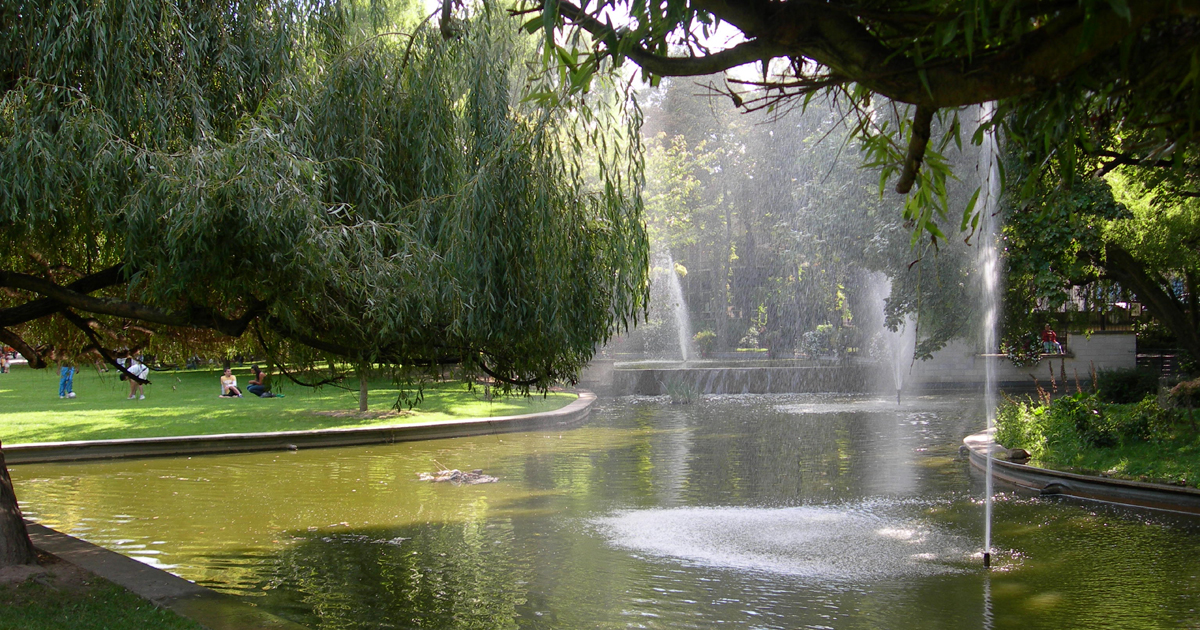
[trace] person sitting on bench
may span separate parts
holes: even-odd
[[[1063,354],[1061,343],[1058,342],[1056,334],[1047,322],[1044,327],[1042,333],[1043,352],[1046,354]]]

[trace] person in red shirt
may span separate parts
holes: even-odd
[[[1047,354],[1062,354],[1062,348],[1057,339],[1056,333],[1052,330],[1049,324],[1045,324],[1041,337],[1043,345],[1043,351]]]

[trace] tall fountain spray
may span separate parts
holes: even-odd
[[[979,250],[980,268],[983,274],[983,344],[985,367],[985,392],[984,401],[989,441],[987,452],[985,476],[985,524],[983,557],[985,567],[990,566],[993,481],[993,440],[997,398],[996,365],[998,350],[996,336],[999,296],[999,264],[996,246],[997,221],[996,216],[1000,192],[998,156],[998,149],[994,130],[989,130],[983,137],[980,155],[979,169],[981,180],[981,231],[979,235]],[[980,124],[989,123],[995,112],[995,104],[987,103],[980,107]]]
[[[682,287],[673,257],[670,251],[666,250],[666,265],[671,306],[675,320],[681,361],[685,363],[689,360],[691,339],[690,319],[682,291]]]
[[[867,277],[868,289],[874,314],[878,316],[878,344],[874,348],[872,355],[884,365],[890,367],[891,385],[895,390],[898,404],[903,390],[905,374],[911,369],[915,349],[916,322],[912,314],[908,315],[897,330],[890,330],[885,324],[885,314],[886,298],[891,294],[891,280],[882,273],[872,273]],[[881,388],[889,385],[881,383]]]
[[[899,329],[894,331],[884,328],[891,351],[892,371],[898,406],[900,405],[905,373],[913,362],[916,340],[915,336],[916,322],[913,314],[908,314]]]

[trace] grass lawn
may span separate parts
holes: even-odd
[[[261,399],[247,393],[244,398],[219,398],[219,370],[212,369],[151,372],[145,400],[128,400],[129,386],[112,371],[103,373],[90,366],[82,367],[74,379],[75,399],[59,399],[57,369],[32,370],[20,364],[0,376],[0,440],[4,444],[298,430],[389,425],[431,421],[526,414],[561,408],[578,398],[575,394],[551,392],[549,396],[515,397],[485,401],[481,387],[469,392],[461,381],[426,386],[424,401],[409,413],[387,414],[397,399],[398,388],[387,378],[371,383],[368,414],[358,414],[357,380],[352,391],[332,386],[315,389],[299,386],[276,374],[272,390],[285,396]],[[239,384],[243,389],[251,377],[248,366],[233,369]]]
[[[171,611],[159,608],[127,590],[50,556],[43,556],[37,574],[23,580],[17,572],[23,567],[13,567],[0,570],[0,624],[0,630],[60,630],[64,628],[75,630],[202,630],[202,626]]]

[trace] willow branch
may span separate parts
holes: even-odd
[[[539,384],[543,379],[537,378],[526,380],[519,380],[506,377],[495,372],[487,366],[482,357],[477,357],[476,362],[482,371],[494,379],[508,384],[520,387],[527,387]]]

